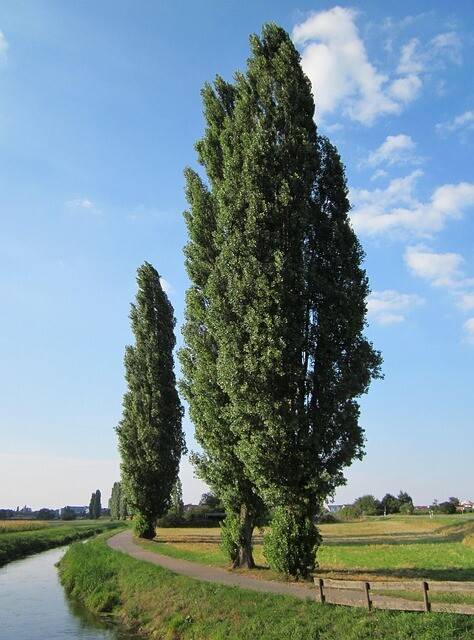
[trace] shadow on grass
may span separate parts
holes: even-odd
[[[335,546],[341,547],[360,546],[387,545],[432,544],[446,544],[455,541],[462,541],[462,537],[458,538],[436,535],[418,535],[411,533],[401,533],[399,534],[379,534],[375,536],[366,537],[362,536],[349,538],[345,537],[331,536],[331,538],[323,538],[323,545],[328,547]]]

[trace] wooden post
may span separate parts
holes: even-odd
[[[367,604],[367,608],[370,612],[371,608],[371,604],[372,605],[369,592],[370,588],[370,586],[369,582],[364,582],[363,584],[366,597]]]
[[[428,582],[425,581],[421,584],[423,585],[424,601],[424,607],[426,612],[430,612],[431,611],[431,607],[428,596],[429,587]]]
[[[324,586],[324,580],[320,578],[318,579],[319,589],[320,600],[322,604],[324,604],[326,600],[323,590]]]

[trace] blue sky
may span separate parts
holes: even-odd
[[[364,247],[371,288],[367,334],[383,355],[385,379],[374,383],[362,402],[361,422],[367,435],[366,457],[347,470],[348,485],[337,492],[336,502],[350,502],[362,494],[408,491],[419,505],[453,496],[474,499],[472,468],[474,397],[472,392],[474,345],[474,176],[472,161],[474,134],[474,6],[471,0],[394,2],[365,1],[346,3],[270,0],[260,2],[116,0],[65,2],[58,0],[3,0],[0,6],[0,348],[2,354],[0,420],[0,507],[52,507],[88,503],[92,491],[100,488],[106,502],[113,482],[119,479],[117,444],[114,428],[121,416],[124,346],[132,341],[128,313],[136,292],[135,269],[147,259],[163,276],[177,319],[178,343],[187,284],[182,249],[186,241],[183,168],[197,165],[194,144],[204,131],[200,88],[218,74],[228,80],[247,63],[249,34],[259,33],[264,22],[275,21],[291,33],[314,89],[317,127],[337,145],[347,169],[353,224]],[[196,502],[205,489],[184,459],[181,472],[185,501]],[[186,419],[187,447],[195,448],[192,424]]]

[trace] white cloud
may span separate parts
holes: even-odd
[[[425,70],[425,62],[423,61],[423,57],[420,51],[420,44],[418,39],[414,39],[402,47],[400,59],[397,71],[400,74],[411,75],[415,75],[419,74]]]
[[[419,76],[425,73],[431,73],[435,70],[445,68],[445,59],[454,64],[459,65],[463,62],[460,53],[461,45],[460,38],[456,32],[452,31],[439,34],[430,40],[428,44],[423,47],[418,39],[413,39],[402,47],[401,55],[397,71],[400,74],[408,76]]]
[[[459,297],[459,301],[458,306],[464,311],[469,311],[474,309],[474,293],[462,292]],[[465,283],[469,285],[469,282]]]
[[[370,167],[375,167],[385,162],[387,165],[404,164],[418,164],[422,160],[414,154],[416,145],[410,136],[400,134],[395,136],[389,135],[382,144],[374,151],[370,153],[365,163]]]
[[[415,307],[424,303],[424,300],[419,296],[415,294],[403,294],[393,290],[386,290],[381,292],[372,292],[368,299],[368,314],[377,322],[381,324],[387,324],[400,323],[405,321],[405,314]]]
[[[337,6],[329,10],[312,13],[307,20],[295,26],[292,33],[295,43],[302,47],[302,65],[312,84],[319,118],[339,109],[351,119],[371,126],[379,116],[400,113],[406,104],[417,98],[421,91],[424,76],[443,66],[445,58],[454,63],[460,63],[459,38],[455,32],[440,34],[423,46],[416,38],[401,48],[398,66],[390,74],[380,72],[369,59],[364,42],[360,36],[356,24],[357,13],[354,9]]]
[[[334,111],[343,101],[346,106],[344,110],[351,118],[370,125],[377,116],[383,113],[398,113],[399,105],[382,89],[388,80],[387,76],[378,72],[368,59],[364,44],[359,35],[355,24],[356,12],[350,8],[335,7],[330,10],[312,14],[306,21],[296,26],[293,31],[293,38],[297,44],[303,45],[302,65],[312,83],[318,112],[322,114]]]
[[[464,322],[463,326],[465,339],[465,342],[469,343],[474,345],[474,317],[470,318]]]
[[[172,285],[166,280],[162,277],[160,277],[160,283],[164,292],[167,294],[170,294],[173,290]]]
[[[428,51],[428,55],[431,61],[436,58],[438,60],[438,64],[442,64],[442,59],[446,58],[455,65],[462,65],[461,46],[461,41],[459,35],[454,31],[439,34],[430,41],[430,46]]]
[[[95,203],[91,201],[86,198],[79,198],[66,202],[66,205],[71,208],[78,210],[79,209],[83,209],[95,215],[99,215],[103,213],[101,209],[97,207]]]
[[[373,181],[377,179],[386,177],[388,175],[386,171],[384,170],[380,169],[376,171],[375,171],[373,175],[371,176],[371,180]]]
[[[451,121],[443,123],[436,124],[436,129],[438,133],[442,134],[446,132],[448,133],[457,132],[463,134],[470,131],[474,130],[474,110],[469,110],[456,117]]]
[[[412,274],[425,280],[433,287],[446,289],[455,297],[457,306],[464,311],[474,310],[474,279],[467,276],[463,268],[465,263],[464,257],[457,253],[437,253],[423,245],[407,247],[404,257],[405,263]]]
[[[392,82],[389,91],[390,95],[397,101],[401,103],[408,103],[415,99],[420,93],[422,86],[422,82],[420,78],[415,75],[411,74],[406,77],[397,79]]]
[[[351,189],[350,198],[353,205],[353,211],[351,216],[352,224],[357,232],[369,235],[385,234],[394,235],[409,235],[417,237],[430,237],[433,233],[442,229],[447,221],[451,219],[460,219],[466,209],[474,206],[474,184],[463,182],[455,185],[447,184],[436,189],[433,193],[429,202],[421,202],[414,197],[414,187],[417,179],[423,173],[417,170],[405,177],[392,180],[386,189],[376,189],[372,191],[364,189]]]
[[[462,276],[461,267],[465,261],[460,254],[454,253],[436,253],[424,245],[415,246],[407,247],[404,257],[406,263],[409,269],[413,274],[427,280],[433,287],[454,287]]]

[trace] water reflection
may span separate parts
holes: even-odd
[[[78,602],[68,598],[59,582],[56,564],[65,552],[65,548],[55,549],[8,564],[0,569],[0,636],[2,640],[63,640],[67,639],[94,640],[131,640],[137,636],[128,634],[93,616]]]

